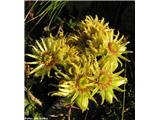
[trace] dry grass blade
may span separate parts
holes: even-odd
[[[37,2],[37,1],[33,3],[33,4],[29,10],[26,16],[25,17],[25,24],[26,24],[36,19],[38,19],[34,26],[31,29],[28,33],[28,37],[30,34],[35,28],[42,20],[45,16],[48,16],[48,21],[46,22],[49,22],[48,27],[49,29],[51,24],[51,23],[55,21],[56,17],[58,16],[62,9],[65,5],[67,2],[68,1],[63,1],[59,0],[61,1],[43,1]],[[26,21],[28,17],[28,16],[33,9],[34,11],[34,8],[37,12],[38,13],[34,13],[34,17],[30,19],[27,21]]]
[[[42,102],[38,99],[28,90],[27,89],[25,86],[25,91],[26,91],[28,95],[31,99],[33,101],[37,104],[42,107]]]

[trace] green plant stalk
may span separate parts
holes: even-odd
[[[56,14],[59,15],[59,14],[64,6],[65,6],[66,3],[64,2],[61,4],[56,8],[54,8],[58,10],[54,10],[56,11],[55,12],[51,18],[50,23],[49,21],[48,28],[49,28],[51,24],[51,22],[54,22],[53,18],[54,18]],[[57,8],[60,6],[60,8],[58,9]]]
[[[121,116],[122,114],[122,116],[121,120],[124,120],[124,115],[125,103],[125,91],[124,91],[123,95],[123,99],[122,110]],[[124,75],[126,78],[126,73],[127,63],[125,61],[125,68]],[[126,84],[124,84],[124,90],[126,90]]]

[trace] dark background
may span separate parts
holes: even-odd
[[[120,33],[124,34],[129,39],[127,40],[131,42],[128,46],[127,44],[127,49],[133,51],[133,53],[127,55],[128,59],[132,60],[131,61],[130,63],[124,63],[126,66],[126,75],[128,79],[128,83],[126,86],[125,103],[125,107],[124,120],[134,120],[135,118],[135,2],[133,1],[77,1],[71,1],[66,4],[66,5],[62,10],[59,16],[61,18],[65,18],[66,21],[72,18],[79,21],[85,18],[86,15],[92,15],[93,17],[97,14],[99,18],[100,18],[104,17],[106,22],[109,22],[110,27],[120,31]],[[83,113],[80,110],[72,109],[72,113],[71,120],[121,120],[123,93],[116,92],[115,94],[119,100],[117,103],[115,100],[113,104],[109,104],[106,102],[102,105],[100,105],[97,107],[91,102],[89,106],[90,110]],[[45,104],[44,108],[39,112],[42,112],[44,116],[54,120],[61,120],[62,118],[51,118],[48,116],[54,113],[54,114],[58,114],[60,113],[67,114],[67,109],[62,107],[59,102],[58,102],[60,98],[54,97],[50,97],[47,93],[54,89],[46,85],[51,81],[47,78],[46,77],[47,80],[41,83],[34,85],[33,86],[32,90],[35,96],[42,100]],[[46,19],[41,22],[30,32],[35,23],[35,21],[25,24],[25,37],[26,41],[25,48],[25,52],[31,51],[29,50],[28,44],[32,43],[33,41],[28,38],[37,39],[39,39],[42,35],[46,36],[45,35],[43,28],[47,25],[48,21]],[[28,6],[28,2],[25,2],[25,15],[27,12]],[[56,24],[54,23],[51,25],[53,26]],[[97,99],[99,99],[98,96]]]

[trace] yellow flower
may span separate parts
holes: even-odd
[[[88,109],[89,100],[94,100],[92,101],[96,102],[94,98],[92,97],[91,93],[91,89],[92,89],[94,85],[88,78],[89,75],[90,77],[90,72],[88,67],[89,67],[90,62],[91,61],[84,57],[83,55],[82,58],[80,62],[79,67],[78,65],[74,63],[70,63],[72,66],[70,71],[70,75],[68,75],[69,79],[67,80],[62,80],[58,86],[59,87],[59,91],[53,93],[52,95],[56,95],[66,97],[70,100],[71,104],[73,104],[75,103],[81,108],[82,112]]]
[[[56,64],[63,64],[65,61],[66,55],[67,57],[67,53],[69,50],[69,45],[68,47],[65,43],[65,38],[62,38],[58,39],[50,35],[50,37],[46,38],[41,38],[41,42],[37,41],[35,46],[32,45],[32,50],[33,48],[32,54],[27,54],[25,55],[35,59],[35,61],[31,62],[26,62],[26,64],[37,65],[30,73],[30,75],[33,74],[38,77],[41,76],[41,79],[43,79],[45,74],[48,74],[49,78],[50,76],[51,78],[50,73],[51,70],[53,67],[54,69]]]
[[[96,76],[95,80],[96,82],[96,86],[92,92],[92,95],[96,95],[94,94],[99,93],[102,98],[102,100],[101,104],[103,104],[105,99],[107,101],[110,103],[114,102],[113,101],[113,98],[117,99],[114,93],[114,89],[120,91],[124,91],[120,89],[119,86],[121,86],[121,85],[126,83],[127,82],[127,78],[120,76],[119,76],[123,71],[124,70],[119,71],[121,72],[113,73],[116,69],[118,66],[117,61],[116,63],[116,59],[114,62],[114,59],[109,61],[104,57],[105,58],[101,58],[105,60],[101,61],[103,60],[94,63],[94,68],[92,69],[94,74],[94,76]],[[107,61],[104,64],[104,62],[106,59]],[[112,58],[107,58],[110,59]]]
[[[120,35],[119,30],[116,36],[114,33],[114,30],[112,29],[109,31],[108,32],[107,37],[108,35],[108,40],[105,41],[105,46],[107,49],[107,54],[111,57],[118,59],[119,63],[121,61],[117,58],[120,58],[129,62],[131,61],[126,58],[127,57],[122,56],[122,54],[132,52],[130,51],[125,50],[127,49],[126,45],[130,43],[129,41],[124,41],[125,39],[123,34],[120,39],[119,37],[119,33]]]
[[[103,105],[104,100],[108,101],[109,103],[113,103],[113,98],[117,99],[115,95],[114,94],[114,90],[113,92],[114,88],[116,90],[120,90],[119,86],[126,83],[127,82],[127,78],[119,76],[119,74],[123,71],[121,71],[118,73],[114,73],[114,74],[109,72],[106,70],[101,70],[101,73],[98,80],[97,87],[99,90],[99,94],[101,95],[102,99],[101,105],[102,103]]]
[[[96,14],[95,18],[92,18],[92,16],[86,16],[85,20],[83,20],[80,22],[79,29],[76,31],[78,31],[78,35],[74,34],[73,34],[69,37],[69,41],[76,44],[78,47],[79,45],[79,50],[82,54],[85,51],[91,50],[90,49],[95,52],[99,52],[101,48],[102,43],[103,45],[103,40],[106,35],[108,30],[109,30],[109,26],[107,25],[110,23],[105,23],[104,19],[103,17],[100,21],[99,19],[97,15]],[[87,50],[87,48],[91,48],[89,49]]]
[[[74,38],[76,42],[77,41],[79,40],[81,44],[80,44],[83,48],[87,48],[84,50],[92,51],[95,55],[100,56],[107,54],[108,55],[111,57],[113,57],[119,61],[120,63],[121,61],[117,58],[120,58],[129,62],[130,60],[121,55],[127,53],[131,53],[131,51],[127,51],[126,48],[127,50],[126,45],[130,42],[125,41],[125,38],[123,34],[121,38],[119,38],[120,33],[116,34],[114,33],[114,29],[109,28],[109,23],[105,23],[104,19],[103,17],[100,21],[99,19],[97,15],[96,15],[95,19],[90,16],[86,16],[85,20],[82,20],[80,24],[80,27],[79,36],[74,35],[73,40]]]
[[[87,38],[91,38],[93,34],[97,33],[101,33],[100,32],[104,34],[108,31],[109,26],[107,25],[110,23],[105,23],[104,18],[103,17],[100,21],[99,19],[97,15],[96,15],[94,20],[92,16],[86,16],[85,20],[83,21],[82,19],[80,26],[81,31],[83,32],[82,35],[85,34],[84,37],[86,35]]]

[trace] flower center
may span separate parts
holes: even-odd
[[[77,79],[76,86],[78,90],[79,91],[83,93],[84,92],[88,92],[89,89],[88,88],[86,85],[89,83],[89,80],[84,77],[80,77],[82,78]]]
[[[112,43],[110,42],[109,41],[108,46],[110,53],[114,55],[117,54],[117,53],[119,49],[116,43]]]
[[[55,58],[53,54],[49,52],[43,52],[41,56],[41,63],[44,64],[49,67],[50,66],[52,66],[55,62]]]
[[[101,82],[98,83],[98,87],[99,86],[101,90],[105,89],[111,85],[112,83],[112,79],[108,77],[105,81]]]
[[[99,78],[98,85],[101,90],[105,89],[111,85],[112,83],[112,79],[111,75],[106,72],[105,70],[105,73],[103,69],[102,73]]]

